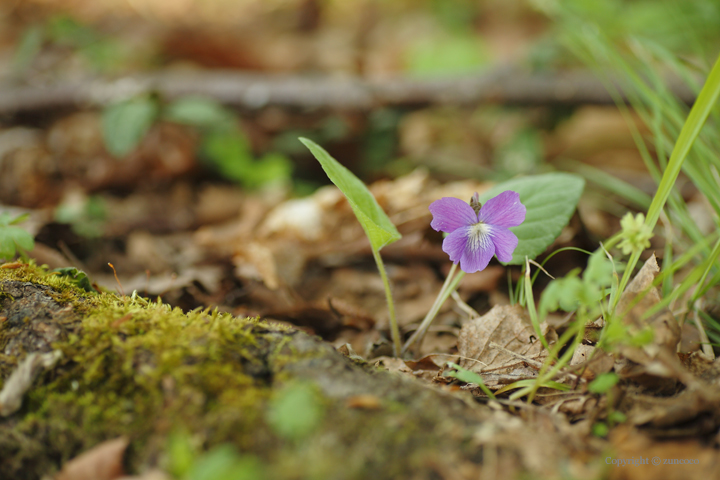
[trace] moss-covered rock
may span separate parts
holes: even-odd
[[[430,478],[454,461],[478,462],[478,446],[470,439],[483,415],[460,399],[391,373],[355,364],[321,341],[296,330],[256,320],[238,318],[209,309],[186,312],[147,299],[88,292],[67,278],[31,265],[0,269],[0,382],[5,381],[27,353],[60,350],[63,356],[54,367],[38,376],[18,412],[0,419],[0,478],[35,479],[58,470],[65,461],[102,441],[126,434],[132,441],[126,461],[131,472],[167,463],[168,435],[183,431],[200,451],[225,443],[260,460],[269,478],[359,478]],[[305,385],[300,389],[287,386]]]

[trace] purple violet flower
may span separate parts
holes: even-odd
[[[449,234],[443,241],[442,250],[448,254],[452,262],[460,264],[460,269],[467,273],[472,273],[485,269],[494,254],[502,262],[510,262],[519,239],[507,228],[520,225],[525,219],[526,207],[520,202],[518,193],[508,190],[489,200],[481,206],[476,192],[469,204],[457,198],[444,197],[432,203],[429,208],[433,216],[431,227],[437,231],[445,232]]]

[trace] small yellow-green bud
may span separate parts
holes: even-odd
[[[628,212],[621,220],[621,226],[622,230],[621,235],[622,240],[618,246],[622,251],[626,255],[636,251],[641,251],[651,246],[649,239],[653,237],[653,232],[645,223],[645,219],[644,214],[639,213],[635,216]]]

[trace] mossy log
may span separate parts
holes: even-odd
[[[38,479],[58,471],[65,461],[102,442],[126,434],[132,441],[124,459],[128,472],[138,472],[165,463],[168,436],[177,431],[186,432],[201,451],[226,442],[241,452],[258,458],[271,478],[331,478],[335,479],[388,478],[437,478],[463,464],[471,469],[482,461],[482,448],[472,439],[490,410],[473,406],[472,401],[349,359],[321,340],[296,330],[254,319],[238,318],[209,309],[185,312],[143,298],[85,291],[69,278],[29,264],[0,268],[0,382],[5,382],[28,354],[61,351],[61,359],[51,368],[39,374],[25,394],[20,410],[0,418],[0,479]],[[269,406],[281,388],[299,382],[311,387],[321,411],[315,422],[298,435],[286,435],[268,417]]]

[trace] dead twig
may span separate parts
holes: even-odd
[[[602,82],[589,72],[529,73],[512,68],[502,68],[486,73],[456,77],[425,79],[399,78],[376,80],[368,80],[357,77],[262,74],[232,71],[163,72],[128,76],[118,79],[85,79],[46,85],[3,85],[0,89],[0,116],[67,108],[97,107],[144,93],[156,93],[166,100],[195,94],[207,97],[231,107],[253,110],[269,106],[309,109],[325,109],[368,110],[382,106],[418,108],[430,105],[458,105],[471,106],[481,104],[532,105],[549,105],[614,104],[613,99],[606,90]],[[696,96],[685,84],[677,80],[669,80],[670,88],[682,101],[691,104]]]

